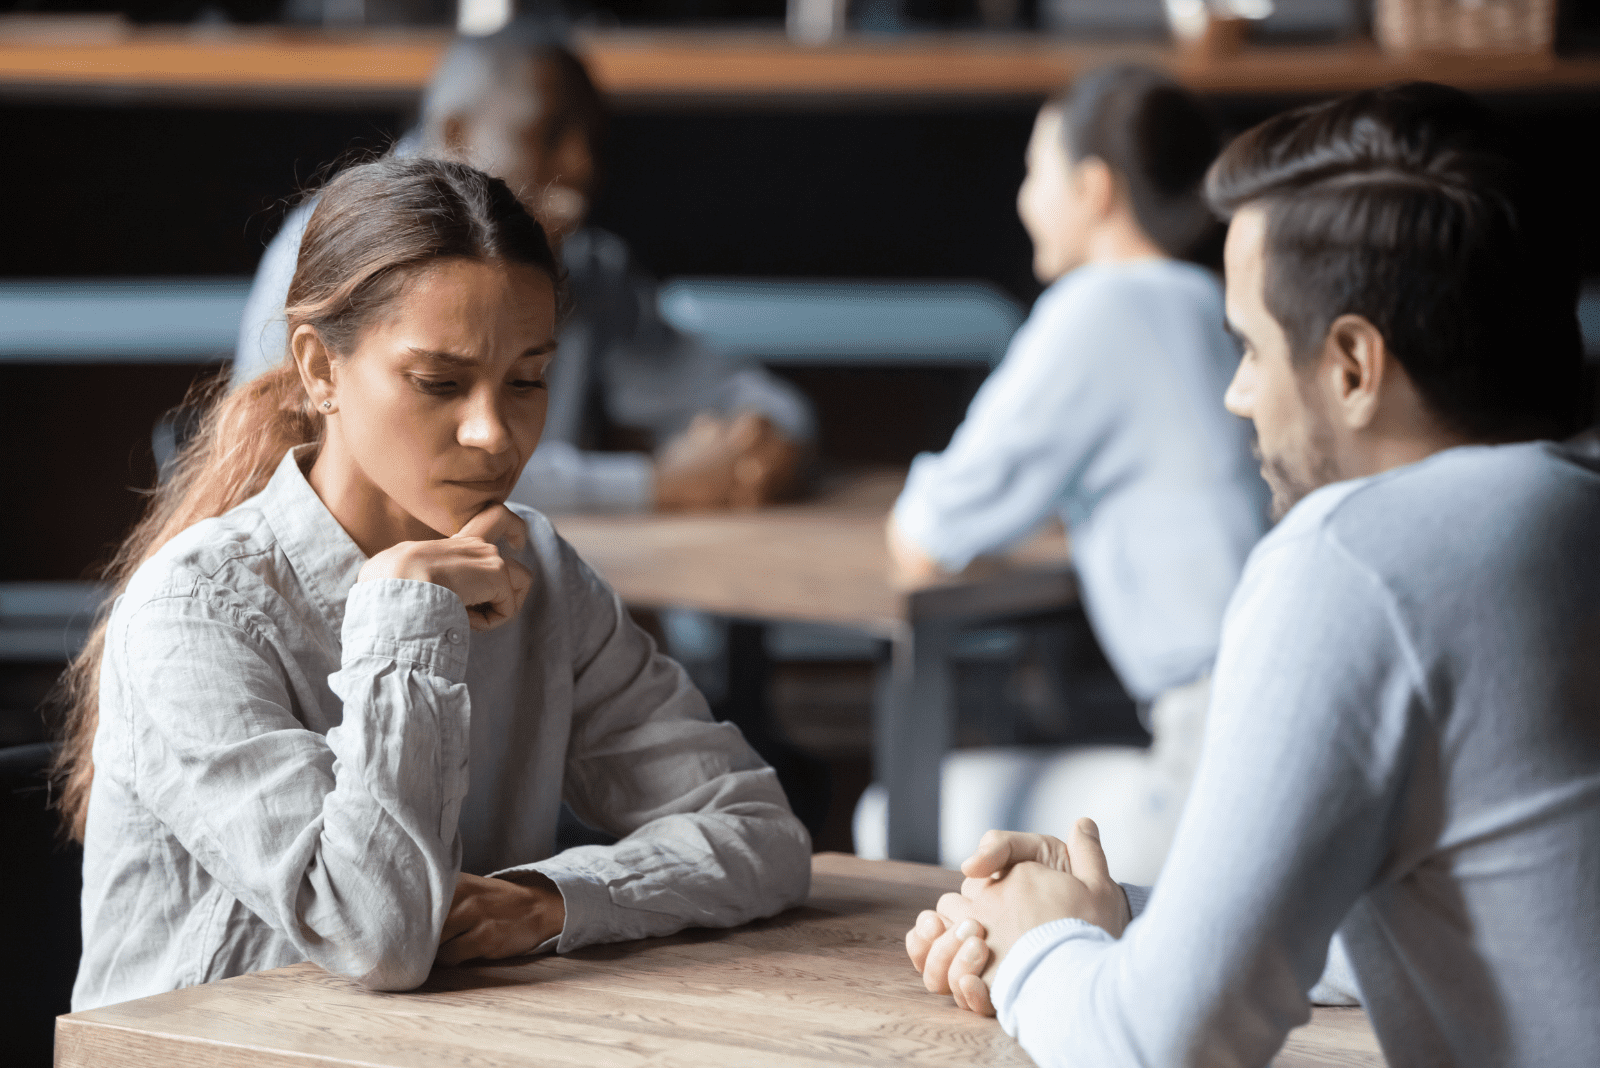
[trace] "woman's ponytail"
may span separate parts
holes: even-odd
[[[221,515],[261,491],[286,453],[300,445],[321,441],[322,419],[313,409],[292,363],[287,362],[228,394],[221,380],[206,387],[187,403],[206,407],[197,432],[175,457],[164,481],[155,489],[142,516],[103,573],[110,590],[85,645],[61,678],[59,694],[65,709],[61,743],[54,769],[60,793],[58,802],[69,834],[82,841],[93,774],[92,749],[98,722],[100,669],[111,606],[138,568],[176,535],[199,521]]]

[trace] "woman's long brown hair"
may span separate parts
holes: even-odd
[[[323,190],[304,233],[285,311],[290,335],[301,325],[314,326],[325,346],[338,356],[348,355],[362,332],[402,294],[405,282],[426,264],[446,257],[525,264],[546,271],[560,290],[561,270],[542,228],[502,182],[465,165],[435,160],[388,158],[341,171]],[[176,535],[204,519],[220,516],[263,490],[284,456],[297,446],[320,442],[324,426],[286,352],[284,363],[235,390],[214,396],[190,441],[182,448],[136,524],[103,572],[110,593],[85,646],[63,675],[58,693],[65,712],[55,768],[59,805],[68,834],[82,842],[94,775],[92,750],[99,719],[100,675],[112,602],[125,590],[134,573]]]

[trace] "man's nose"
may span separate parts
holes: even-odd
[[[1253,397],[1254,387],[1253,376],[1249,370],[1245,361],[1241,361],[1225,393],[1223,400],[1225,408],[1232,414],[1245,419],[1253,418]]]

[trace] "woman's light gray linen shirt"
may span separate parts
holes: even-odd
[[[1265,530],[1268,494],[1252,455],[1250,426],[1226,412],[1221,401],[1238,361],[1238,350],[1224,328],[1222,291],[1214,275],[1197,266],[1166,260],[1080,266],[1047,289],[1012,342],[1001,366],[985,381],[944,453],[918,456],[893,514],[899,530],[952,571],[1024,537],[1054,512],[1067,525],[1085,608],[1108,658],[1130,693],[1144,700],[1192,681],[1211,667],[1224,609],[1251,548]]]
[[[82,1009],[305,960],[377,988],[408,989],[428,976],[459,871],[507,877],[534,870],[553,880],[566,902],[566,927],[547,949],[667,934],[689,925],[726,926],[777,913],[808,893],[810,844],[774,776],[731,725],[716,723],[680,667],[657,652],[611,591],[537,513],[525,510],[530,543],[517,557],[534,573],[534,584],[518,617],[495,631],[473,634],[460,598],[442,586],[411,580],[354,581],[366,559],[312,490],[291,453],[262,493],[224,515],[189,528],[140,568],[112,611],[104,660],[84,863],[83,952],[72,1007]],[[587,823],[623,837],[614,847],[585,846],[551,856],[562,798]]]

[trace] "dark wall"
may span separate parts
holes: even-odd
[[[1028,303],[1036,293],[1027,239],[1015,215],[1014,199],[1035,102],[1015,99],[988,104],[877,108],[775,106],[751,110],[630,110],[616,116],[593,221],[628,238],[643,261],[662,274],[985,278]],[[0,105],[0,140],[9,150],[0,177],[5,239],[0,241],[0,277],[249,274],[289,197],[351,149],[380,149],[402,130],[408,118],[400,108],[330,109],[95,106],[10,102]],[[149,427],[159,413],[178,403],[202,367],[28,367],[0,367],[0,447],[9,458],[0,491],[13,506],[0,537],[0,580],[78,577],[104,555],[138,509],[137,488],[150,484]],[[1593,131],[1600,129],[1600,93],[1509,97],[1494,102],[1512,116],[1525,153],[1563,213],[1586,274],[1600,275],[1600,199]],[[924,383],[929,408],[907,416],[905,440],[884,443],[885,456],[941,445],[974,383]],[[878,374],[845,382],[825,376],[814,382],[831,435],[848,442],[878,387],[903,400],[904,389]],[[1297,100],[1231,97],[1217,102],[1226,124],[1239,130]]]
[[[385,148],[404,120],[393,110],[354,111],[93,106],[6,103],[0,106],[0,139],[6,146],[6,165],[0,169],[0,210],[4,215],[5,240],[0,242],[0,277],[66,277],[249,274],[260,255],[265,232],[281,218],[283,204],[328,164],[355,150]]]
[[[1015,216],[1014,199],[1035,102],[1018,100],[989,104],[887,109],[773,107],[767,109],[626,111],[615,117],[593,221],[626,237],[645,260],[661,274],[763,274],[801,276],[978,277],[991,279],[1024,299],[1034,294],[1026,236]],[[9,151],[0,178],[6,240],[0,243],[0,277],[214,274],[248,274],[288,199],[331,163],[355,151],[381,149],[404,128],[408,116],[398,107],[342,110],[82,106],[13,102],[0,105],[0,134]],[[1493,102],[1511,116],[1527,157],[1569,207],[1575,246],[1582,249],[1587,274],[1600,274],[1600,215],[1595,130],[1600,128],[1600,93],[1502,97]],[[1216,102],[1227,126],[1238,130],[1298,100],[1229,97]]]
[[[0,447],[15,460],[4,466],[3,494],[11,503],[9,519],[0,525],[0,582],[76,579],[107,559],[139,513],[145,499],[138,491],[154,484],[156,471],[151,443],[152,428],[162,414],[180,404],[193,386],[217,369],[183,364],[46,365],[0,364]]]

